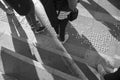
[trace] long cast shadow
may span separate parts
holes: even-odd
[[[43,62],[44,62],[44,64],[56,69],[60,70],[61,71],[77,77],[78,76],[74,73],[75,72],[69,69],[70,65],[69,67],[67,66],[66,65],[64,61],[60,55],[53,53],[49,51],[43,49],[39,47],[37,47],[38,53],[39,51],[40,57],[41,57]],[[10,27],[12,32],[12,36],[16,36],[20,38],[26,38],[27,40],[27,37],[19,22],[17,20],[15,16],[11,16],[9,15],[10,18],[8,18],[9,20],[10,25],[11,25]],[[13,37],[13,43],[15,47],[16,52],[17,52],[25,56],[29,57],[33,59],[35,59],[34,56],[31,55],[30,49],[28,43],[24,43],[27,42],[26,40],[25,42],[17,39]],[[57,80],[59,79],[57,78],[55,77],[59,77],[54,75],[53,77]],[[20,35],[17,34],[17,30],[18,31]],[[39,38],[38,41],[39,43]],[[21,48],[22,46],[22,50]]]
[[[21,38],[22,40],[22,38],[26,39],[26,41],[24,41],[17,39],[14,37],[13,37],[13,41],[14,47],[16,52],[28,57],[32,59],[36,60],[35,56],[32,55],[30,49],[28,42],[27,44],[27,36],[18,20],[17,19],[15,15],[6,15],[8,16],[8,20],[10,25],[10,28],[12,32],[12,36],[15,36]],[[66,73],[73,75],[68,69],[68,68],[65,64],[63,60],[62,60],[60,55],[54,55],[56,54],[49,51],[43,49],[39,47],[36,47],[41,58],[44,64],[56,69],[57,69]],[[41,38],[42,35],[46,36],[47,30],[45,34],[44,33],[40,35],[38,34],[40,36],[36,36],[37,42],[40,42],[38,38]],[[61,79],[60,77],[53,74],[52,74],[55,80],[57,80]],[[19,32],[19,36],[17,32],[17,30]],[[44,39],[46,39],[45,37]]]
[[[13,37],[13,42],[15,49],[16,52],[28,57],[32,59],[36,60],[35,56],[32,55],[30,50],[29,45],[27,42],[26,44],[27,40],[27,36],[23,29],[22,28],[20,24],[15,15],[11,16],[12,15],[8,15],[8,19],[12,33],[12,36],[17,36],[17,37],[26,39],[26,41],[24,41],[17,39]],[[41,57],[44,64],[56,69],[61,70],[66,70],[66,72],[68,72],[70,71],[67,71],[67,68],[64,64],[63,66],[64,62],[59,59],[60,55],[58,58],[57,55],[54,54],[48,51],[41,48],[37,47],[37,49],[39,53],[40,57]],[[25,69],[25,71],[29,70],[29,67],[31,71],[29,75],[26,74],[25,76],[27,76],[29,77],[32,73],[33,75],[31,77],[33,76],[35,78],[29,78],[29,80],[33,80],[33,79],[38,80],[39,80],[37,76],[36,77],[37,73],[35,69],[36,68],[32,66],[32,67],[28,65],[27,66],[23,64],[22,64],[23,67],[24,65]],[[60,77],[53,74],[52,74],[55,80],[62,80],[60,79],[64,80],[64,79]],[[19,78],[21,80],[23,79],[24,75],[20,75],[18,76],[18,74],[11,74],[18,77],[17,78]],[[15,73],[19,73],[17,71],[21,72],[20,71],[20,70],[19,71],[16,67],[15,69]],[[24,69],[21,69],[21,66],[20,68],[21,65],[19,65],[18,67],[23,71]],[[18,29],[18,31],[20,35],[20,37],[17,33],[17,31]],[[53,57],[57,57],[57,59],[56,61]],[[27,77],[25,78],[24,79],[24,80],[26,79],[28,80],[28,79]],[[4,67],[7,67],[5,63]],[[39,41],[40,40],[36,41],[39,42]],[[16,29],[17,27],[17,30]],[[59,66],[60,65],[62,66]],[[7,73],[7,70],[6,71]]]
[[[56,43],[54,39],[50,36],[48,36],[45,34],[50,32],[47,30],[45,30],[44,33],[37,35],[36,36],[37,41],[38,43],[37,44],[39,45],[36,46],[42,60],[44,64],[49,66],[53,68],[61,71],[68,74],[73,76],[78,77],[74,71],[73,72],[71,66],[68,67],[68,65],[66,65],[67,60],[65,60],[64,61],[63,56],[61,56],[64,52],[59,49],[57,50],[61,51],[61,53],[59,52],[58,54],[57,52],[56,51],[57,47],[58,49],[59,47]],[[47,46],[51,46],[51,47],[55,45],[56,46],[55,51],[51,51],[51,50],[47,48]],[[41,47],[41,43],[40,45],[39,43],[42,38],[44,40],[42,41],[45,46],[43,47],[45,48]],[[54,79],[56,80],[57,78],[57,80],[60,78],[57,76],[53,75]],[[62,54],[60,56],[59,53]]]
[[[28,43],[27,42],[27,36],[21,25],[17,19],[15,15],[16,14],[8,15],[7,13],[7,16],[9,24],[11,31],[12,39],[15,51],[16,52],[20,54],[30,58],[36,60],[35,56],[33,55],[32,54]],[[20,63],[20,60],[17,64],[16,61],[18,60],[14,60],[15,59],[14,57],[9,60],[4,60],[3,58],[3,64],[5,73],[11,76],[13,76],[20,80],[29,80],[27,79],[32,80],[34,79],[39,80],[38,76],[36,75],[38,75],[36,71],[36,68],[34,66],[26,65],[28,63],[22,63],[22,60]],[[25,38],[26,41],[22,41],[21,37],[22,38]],[[31,77],[30,79],[30,75],[32,75],[35,77]],[[12,61],[12,62],[9,63],[9,61]],[[34,64],[32,61],[30,62]],[[26,73],[28,72],[31,74]],[[13,59],[13,61],[11,60]],[[29,70],[30,68],[30,72]],[[23,74],[24,72],[24,76]]]
[[[35,56],[32,55],[30,49],[29,44],[25,42],[27,42],[27,37],[27,36],[22,27],[17,19],[15,15],[8,15],[8,19],[12,33],[12,36],[14,36],[18,37],[22,39],[22,38],[26,39],[26,41],[24,41],[17,39],[14,37],[13,38],[13,42],[15,49],[16,52],[28,57],[32,59],[36,60]],[[69,71],[68,66],[65,65],[65,63],[62,59],[60,55],[53,53],[49,51],[43,49],[39,47],[36,47],[41,58],[44,64],[56,69],[57,69],[64,72],[69,74],[73,75],[75,74],[71,74],[70,69]],[[38,34],[38,36],[36,36],[37,42],[41,42],[39,41],[39,37],[40,39],[42,35],[46,36],[47,31],[42,34]],[[54,79],[56,80],[61,79],[59,76],[53,75]],[[19,36],[17,32],[17,30],[19,32]],[[48,39],[52,40],[51,39],[50,36]],[[44,39],[46,39],[45,37]]]
[[[12,33],[11,34],[13,37],[12,38],[14,46],[16,52],[28,57],[32,59],[36,60],[36,59],[31,53],[28,43],[26,43],[27,41],[27,35],[25,33],[20,24],[15,15],[7,15],[8,19],[8,20],[10,27]],[[59,70],[63,68],[64,67],[60,67],[65,63],[62,63],[60,60],[59,64],[60,63],[59,65],[61,64],[61,66],[60,65],[59,67],[57,63],[59,60],[58,58],[57,62],[55,60],[53,57],[54,57],[54,54],[52,53],[51,52],[52,56],[50,56],[50,52],[47,51],[43,49],[39,48],[37,48],[39,53],[41,56],[44,63],[45,64],[54,68],[59,69]],[[8,65],[9,61],[8,63],[4,63],[4,68],[6,73],[10,73],[10,72],[13,74],[9,74],[7,75],[14,76],[18,79],[22,80],[23,79],[29,79],[27,78],[23,78],[24,76],[19,75],[20,69],[19,71],[16,67],[11,66],[10,70],[9,68],[10,71],[8,71]],[[33,74],[37,77],[36,78],[32,78],[38,80],[39,80],[36,75],[38,74],[35,72],[35,68],[32,68],[32,69],[31,73],[35,73]],[[25,38],[26,40],[26,41],[23,41],[16,38],[16,37],[23,38]],[[62,79],[61,78],[55,75],[54,76],[55,80],[56,80],[60,79],[60,80]],[[27,69],[27,65],[26,67],[23,63],[22,65],[23,67],[24,65],[28,71],[29,67],[28,65],[28,69]],[[11,62],[11,65],[14,64],[16,65],[17,64],[13,62],[12,64]],[[20,64],[16,66],[20,67],[18,68],[20,68],[21,65]],[[13,67],[15,70],[12,71],[11,68]],[[19,36],[17,32],[17,30],[19,32]],[[49,64],[47,63],[49,60],[50,62]],[[50,60],[52,59],[55,61]],[[4,59],[3,61],[5,62]],[[47,58],[47,62],[46,60]],[[65,69],[67,69],[66,67]],[[24,70],[23,68],[22,70]],[[28,74],[27,76],[29,76]],[[16,74],[17,73],[19,74]]]
[[[27,42],[27,36],[21,25],[17,19],[15,15],[16,14],[11,14],[13,15],[7,15],[8,20],[11,31],[12,38],[14,47],[16,52],[28,57],[36,60],[35,57],[36,56],[33,56],[30,50],[29,44]],[[25,42],[19,39],[22,38],[20,39],[25,38],[26,41]]]
[[[81,0],[78,1],[80,1],[80,5],[81,3],[91,14],[95,19],[103,24],[109,28],[109,32],[119,41],[120,41],[120,37],[119,39],[120,33],[120,21],[116,19],[107,11],[99,5],[94,1],[92,0],[87,0],[90,2],[88,3],[87,3]]]
[[[67,62],[67,60],[64,61],[63,57],[61,56],[63,53],[62,53],[62,50],[61,53],[60,53],[61,55],[59,55],[59,53],[55,53],[57,51],[51,52],[52,51],[46,50],[44,48],[42,48],[40,46],[37,46],[37,49],[38,49],[39,53],[40,53],[41,57],[45,65],[51,66],[50,67],[57,69],[68,74],[66,73],[76,77],[79,77],[74,73],[74,71],[72,70],[71,66],[67,66],[70,65],[69,62]],[[76,30],[72,28],[71,29],[70,28],[66,30],[70,33],[68,33],[70,35],[70,39],[68,40],[68,42],[67,42],[68,44],[64,45],[65,48],[66,48],[67,51],[68,51],[68,53],[70,53],[70,55],[78,56],[79,54],[85,54],[87,49],[90,49],[90,45],[92,47],[92,50],[94,50],[97,53],[97,51],[92,46],[88,39],[83,35],[81,39],[77,39],[75,37],[70,35],[70,34],[74,33],[76,36],[77,33]],[[87,78],[89,78],[89,80],[98,80],[97,77],[91,72],[91,70],[87,67],[88,66],[82,63],[75,61],[82,71],[82,70],[87,77]],[[44,40],[43,43],[44,43],[44,46],[46,42],[48,44],[48,46],[51,45],[55,44],[54,40],[50,36],[48,36],[46,34],[43,33],[43,34],[40,34],[36,37],[37,38],[37,42],[39,42],[39,37],[40,37],[40,39],[43,39]],[[72,47],[69,44],[70,43],[76,46],[77,45],[77,47],[74,47],[74,48],[77,48],[73,50]],[[87,49],[84,49],[83,48],[81,49],[81,47],[78,46],[81,46],[81,45],[88,48]],[[55,49],[61,50],[61,49],[55,48]],[[48,33],[48,31],[46,31],[45,33]],[[81,42],[84,42],[82,45]],[[66,65],[66,62],[67,62],[67,65]],[[79,49],[77,47],[79,47]],[[58,47],[58,46],[55,46]],[[86,71],[87,68],[87,71]],[[42,36],[44,36],[42,37]],[[49,40],[47,41],[47,40]],[[44,39],[43,39],[44,38]],[[84,42],[85,41],[85,42]],[[41,44],[40,44],[41,45]],[[68,46],[69,46],[69,47]],[[78,50],[77,49],[78,49]],[[76,52],[76,53],[75,53]],[[84,57],[84,56],[83,56]],[[71,70],[70,70],[71,69]],[[90,75],[89,75],[90,74]]]

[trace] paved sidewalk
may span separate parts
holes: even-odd
[[[113,3],[112,3],[108,0],[109,1],[104,0],[98,1],[100,0],[80,0],[80,3],[78,5],[79,12],[79,16],[76,21],[73,21],[72,23],[79,34],[78,36],[77,36],[73,35],[75,39],[75,36],[78,40],[80,37],[79,35],[81,35],[83,34],[89,41],[86,42],[90,42],[99,54],[106,58],[110,59],[111,60],[111,64],[114,64],[117,68],[120,64],[118,64],[120,59],[120,53],[119,55],[120,49],[120,41],[119,43],[120,35],[120,29],[119,31],[120,23],[120,10],[116,7],[113,4],[114,4],[114,0]],[[78,45],[77,43],[76,45]],[[106,56],[108,57],[105,57]]]
[[[78,4],[79,14],[77,20],[73,21],[72,24],[73,26],[70,25],[67,29],[67,31],[70,36],[70,38],[64,45],[68,52],[75,56],[85,59],[88,59],[88,63],[91,63],[91,65],[95,65],[97,60],[98,54],[107,59],[114,65],[117,67],[120,65],[120,53],[119,55],[120,49],[120,45],[118,33],[120,31],[116,29],[116,26],[119,27],[120,19],[120,13],[119,9],[114,6],[113,4],[108,1],[104,0],[98,1],[100,0],[80,0],[80,3]],[[22,46],[29,52],[31,52],[28,48],[28,44],[22,43],[14,42],[12,37],[9,36],[11,35],[16,36],[16,35],[21,38],[28,39],[28,42],[36,43],[37,42],[34,35],[26,21],[24,17],[18,17],[18,19],[21,23],[22,24],[21,28],[19,27],[15,27],[15,28],[9,26],[6,14],[0,9],[0,25],[1,29],[0,30],[0,47],[1,45],[5,47],[6,47],[11,50],[15,51],[17,49],[18,52],[25,51],[25,50],[19,48]],[[44,33],[40,36],[42,37],[37,37],[39,41],[42,46],[43,47],[47,49],[53,47],[57,50],[61,50],[60,48],[56,48],[56,44],[55,46],[54,43],[48,36],[43,36],[47,34],[48,35],[47,33]],[[34,44],[30,47],[32,50],[32,52],[36,51],[36,48],[33,46]],[[89,78],[92,80],[91,78],[87,76]],[[39,56],[38,59],[40,60]],[[113,31],[116,30],[115,32]],[[49,42],[50,40],[50,44]]]
[[[36,59],[36,57],[38,61],[46,63],[46,64],[55,68],[63,71],[64,72],[72,75],[70,71],[66,69],[69,69],[64,65],[62,64],[65,64],[61,62],[63,62],[59,56],[57,57],[57,55],[53,54],[53,52],[56,53],[65,53],[65,50],[61,47],[60,42],[59,44],[57,40],[57,42],[53,40],[50,36],[47,31],[45,33],[38,35],[37,39],[35,39],[35,37],[30,28],[27,23],[27,25],[26,26],[26,21],[23,22],[25,23],[21,23],[22,25],[21,27],[19,24],[19,22],[18,24],[16,19],[14,24],[14,21],[11,16],[8,16],[8,20],[10,24],[8,24],[8,22],[1,21],[2,24],[0,25],[3,27],[5,27],[4,32],[2,29],[3,33],[0,38],[0,45],[13,51],[15,51],[25,56],[27,56],[33,59]],[[98,79],[97,78],[96,76],[87,65],[83,64],[80,62],[78,62],[79,66],[80,64],[83,69],[84,72],[84,67],[89,70],[88,74],[89,73],[92,75],[90,76],[87,75],[90,80],[93,78],[94,78],[94,80]],[[37,49],[34,44],[35,43],[38,42],[39,44]],[[35,57],[31,56],[31,54],[36,56]],[[40,55],[43,55],[41,56],[39,56],[39,52],[40,53],[41,53]],[[43,49],[43,50],[40,48],[38,47],[42,47]],[[56,56],[55,58],[52,57]],[[1,25],[5,24],[4,25],[4,26]],[[83,73],[86,74],[86,73],[87,72]],[[50,53],[52,54],[47,54]],[[36,41],[37,40],[39,41]]]

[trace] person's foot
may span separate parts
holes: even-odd
[[[39,21],[36,21],[36,24],[32,24],[30,25],[32,30],[34,33],[38,33],[43,32],[46,28],[46,27],[42,25]]]
[[[63,45],[69,38],[69,35],[67,34],[65,34],[65,38],[62,42],[62,40],[60,40]]]
[[[45,26],[41,26],[43,27],[34,28],[33,32],[34,30],[34,33],[40,33],[44,31],[45,30]]]

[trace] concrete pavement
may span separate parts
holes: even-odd
[[[79,34],[80,35],[82,35],[83,34],[89,41],[99,54],[104,57],[107,56],[108,59],[111,63],[113,65],[116,67],[119,67],[118,61],[120,60],[119,54],[120,55],[119,51],[120,46],[119,37],[120,39],[119,35],[120,31],[119,29],[120,19],[120,11],[117,7],[113,5],[114,4],[114,0],[113,3],[109,0],[108,1],[104,0],[98,1],[100,0],[80,0],[80,1],[79,5],[78,3],[79,15],[78,19],[71,23],[75,26],[75,28]],[[80,36],[78,36],[75,38],[80,38]],[[115,3],[117,2],[116,0]],[[116,57],[117,55],[117,59]]]

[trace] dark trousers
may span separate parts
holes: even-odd
[[[40,0],[43,5],[47,15],[53,28],[54,28],[57,34],[58,34],[57,27],[58,29],[58,22],[59,22],[57,18],[57,14],[55,8],[53,0]]]
[[[60,37],[60,40],[63,41],[64,41],[65,33],[65,29],[68,22],[68,19],[60,20],[58,20],[57,16],[58,18],[58,15],[55,8],[54,0],[40,0],[43,5],[47,15],[49,19],[51,24],[55,31]]]
[[[61,42],[62,41],[64,41],[65,37],[65,32],[66,26],[68,23],[68,19],[63,19],[65,20],[59,20],[59,25],[58,29]]]
[[[35,14],[35,8],[33,2],[31,2],[31,8],[30,12],[26,15],[25,16],[29,24],[30,25],[36,27],[37,27],[37,23],[36,25],[37,22]]]

